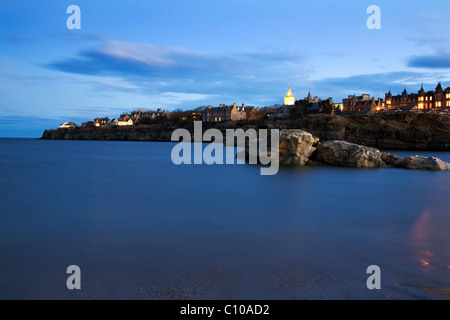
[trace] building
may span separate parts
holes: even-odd
[[[109,126],[110,124],[110,122],[109,118],[105,117],[106,118],[98,118],[94,119],[94,126],[98,127],[102,127]]]
[[[259,107],[250,106],[245,108],[246,114],[246,119],[249,120],[259,120],[267,118],[268,113],[273,111],[273,109],[271,108],[264,108],[262,109]]]
[[[290,85],[289,84],[289,88],[287,94],[284,98],[284,105],[288,106],[292,106],[295,105],[295,97],[292,93]]]
[[[202,112],[198,111],[186,111],[182,113],[180,117],[180,120],[185,121],[202,121]]]
[[[423,110],[427,110],[434,109],[435,111],[444,110],[450,110],[450,87],[447,87],[444,91],[440,83],[439,82],[434,91],[424,92],[423,84],[417,94],[415,93],[408,94],[406,88],[404,90],[400,95],[393,96],[390,90],[385,94],[386,106],[386,110],[403,109],[406,107],[417,106],[418,109]]]
[[[74,128],[78,126],[74,123],[72,122],[68,122],[68,121],[60,125],[59,126],[60,129],[63,129]]]
[[[131,126],[135,123],[134,122],[131,115],[129,114],[122,114],[117,122],[117,125],[120,126]]]
[[[304,98],[304,101],[308,103],[310,106],[308,111],[314,113],[318,113],[320,109],[320,103],[323,101],[316,96],[313,97],[311,93],[311,90],[309,90],[308,96]]]
[[[282,105],[273,112],[272,111],[269,115],[269,119],[285,118],[289,118],[291,115],[291,110],[295,108],[295,106]]]
[[[335,103],[334,106],[336,112],[343,112],[343,103]]]
[[[246,116],[245,105],[240,106],[236,106],[236,103],[234,103],[233,106],[227,106],[222,104],[218,107],[214,107],[210,106],[206,107],[203,113],[203,122],[214,122],[229,121],[233,121],[246,120]]]
[[[343,99],[343,112],[352,113],[365,113],[369,110],[380,111],[385,108],[383,98],[378,98],[372,97],[368,94],[362,94],[361,96],[349,95],[347,99]]]
[[[160,108],[156,110],[158,111],[146,110],[140,110],[142,109],[134,110],[132,111],[130,116],[135,122],[141,119],[147,118],[152,119],[154,119],[158,117],[170,117],[170,112]]]
[[[295,102],[294,105],[283,105],[277,108],[275,112],[269,114],[269,119],[297,117],[307,114],[318,113],[332,113],[334,109],[334,105],[331,97],[324,100],[320,99],[316,96],[312,97],[311,90],[306,97]]]
[[[131,119],[127,119],[129,120],[121,120],[117,121],[117,126],[132,126],[134,123],[135,122]]]
[[[302,104],[307,110],[308,111],[305,113],[332,113],[334,109],[333,99],[330,97],[327,99],[323,100],[321,99],[316,96],[312,97],[311,90],[309,90],[308,96],[303,99]],[[326,112],[324,110],[324,109],[330,109]]]

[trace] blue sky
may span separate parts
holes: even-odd
[[[39,137],[45,128],[54,128],[67,119],[79,123],[100,116],[116,117],[124,112],[139,108],[189,109],[204,105],[226,103],[267,106],[282,102],[289,82],[297,99],[305,97],[310,89],[313,95],[338,101],[350,94],[368,93],[381,98],[388,89],[398,94],[406,87],[408,91],[418,91],[422,82],[426,90],[433,90],[439,80],[445,88],[450,85],[450,1],[407,1],[319,0],[315,1],[287,0],[270,1],[264,0],[152,0],[148,1],[58,0],[2,0],[0,7],[0,137]],[[370,30],[366,27],[367,9],[372,3],[381,7],[381,30]],[[81,10],[81,30],[68,30],[66,8],[77,4]]]

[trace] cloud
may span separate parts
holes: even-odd
[[[73,30],[65,29],[61,31],[50,32],[47,36],[52,39],[57,38],[61,39],[69,43],[79,45],[80,43],[84,43],[104,41],[108,41],[108,36],[104,34],[90,31],[82,30],[78,32],[73,32]]]
[[[418,14],[418,19],[426,23],[434,22],[432,23],[444,21],[447,19],[447,15],[442,13],[434,12],[422,12]]]
[[[158,46],[153,44],[116,41],[107,41],[89,49],[79,52],[75,56],[48,63],[45,68],[68,73],[101,77],[105,77],[105,87],[115,88],[122,90],[136,91],[154,98],[158,95],[164,98],[169,93],[173,95],[178,93],[178,98],[172,101],[193,101],[192,97],[198,97],[203,103],[206,98],[214,97],[218,99],[209,103],[225,103],[243,99],[257,103],[269,103],[273,101],[273,96],[277,97],[288,83],[298,83],[306,81],[309,73],[305,63],[306,58],[302,54],[290,52],[277,52],[264,50],[253,52],[214,54],[190,50],[184,48],[171,46]],[[110,82],[111,78],[120,79],[120,82]]]
[[[150,44],[114,41],[110,41],[100,46],[81,52],[75,57],[49,63],[46,67],[55,70],[72,73],[94,75],[114,75],[131,76],[149,79],[160,78],[183,78],[187,79],[198,77],[214,78],[220,80],[234,78],[244,78],[261,76],[261,68],[266,69],[276,65],[292,63],[298,65],[302,59],[295,55],[284,53],[263,52],[221,55],[216,55],[193,51],[178,47],[158,46]],[[270,76],[265,73],[265,77]]]
[[[417,56],[413,56],[408,59],[407,64],[408,67],[424,68],[433,69],[441,69],[446,68],[444,69],[450,68],[450,54],[446,53],[441,54],[427,55]]]
[[[0,41],[3,42],[10,44],[14,44],[21,43],[25,42],[29,40],[29,38],[21,34],[16,33],[0,29]]]

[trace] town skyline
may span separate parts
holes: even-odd
[[[264,107],[282,103],[289,82],[297,99],[307,95],[309,91],[322,98],[332,97],[335,102],[341,101],[349,95],[360,95],[364,93],[383,98],[388,91],[398,95],[406,88],[408,92],[416,92],[422,83],[426,91],[433,90],[440,81],[445,88],[450,82],[450,76],[445,72],[450,66],[450,38],[444,33],[449,27],[450,4],[441,1],[396,3],[381,0],[376,3],[381,9],[381,30],[369,30],[366,26],[368,2],[350,1],[343,3],[320,1],[313,3],[302,1],[260,1],[257,6],[251,1],[233,1],[212,3],[197,1],[187,4],[181,1],[134,3],[120,1],[76,2],[81,9],[81,30],[67,30],[66,25],[68,3],[53,1],[38,3],[27,0],[20,3],[6,0],[0,13],[0,95],[0,137],[38,137],[44,128],[54,127],[68,119],[80,121],[99,116],[112,116],[125,112],[134,106],[186,110],[201,106],[235,102]],[[133,16],[133,23],[129,22],[128,16]]]

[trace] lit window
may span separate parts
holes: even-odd
[[[436,107],[441,107],[441,102],[436,102]]]
[[[430,101],[434,100],[433,99],[433,97],[430,97]]]
[[[418,107],[419,109],[423,109],[423,103],[419,103]]]

